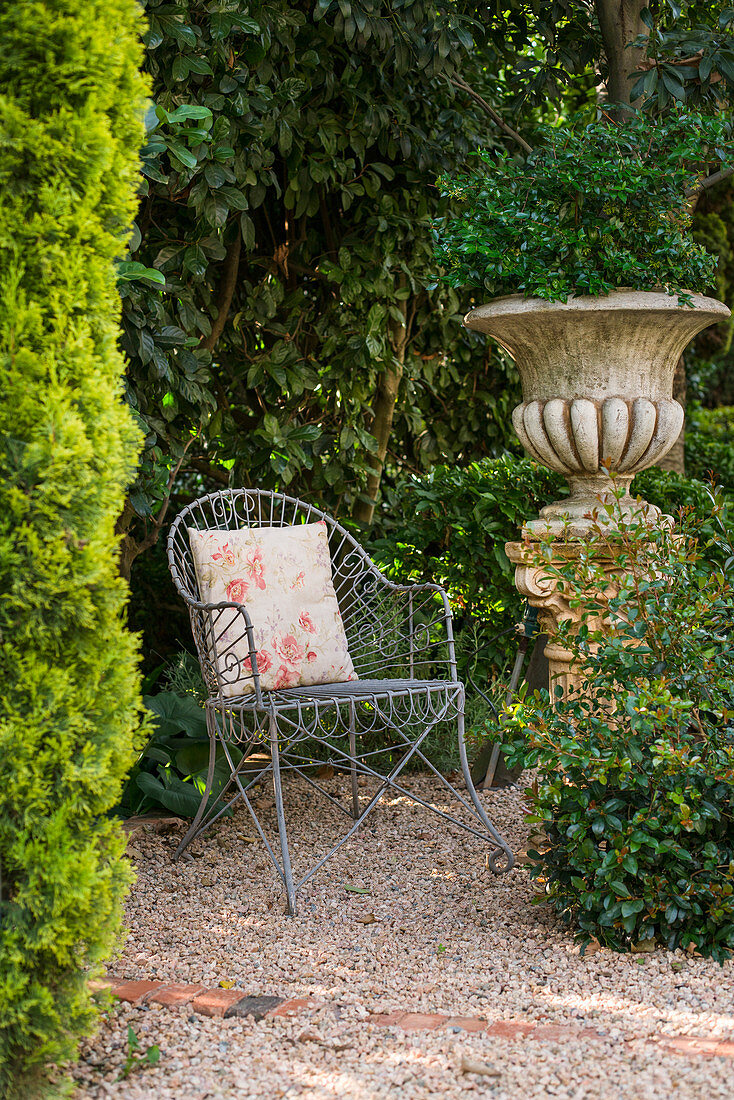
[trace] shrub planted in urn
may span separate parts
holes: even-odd
[[[697,292],[712,283],[715,261],[690,235],[689,196],[713,160],[724,161],[732,154],[723,122],[679,115],[660,122],[635,113],[623,123],[594,123],[581,131],[540,128],[546,144],[530,153],[523,165],[501,156],[492,166],[442,186],[467,202],[464,214],[441,228],[437,249],[452,284],[504,295],[467,313],[465,325],[492,336],[515,359],[522,381],[524,402],[513,411],[514,429],[530,456],[567,477],[571,495],[547,506],[525,529],[532,534],[584,536],[603,503],[615,498],[615,487],[627,490],[635,474],[661,460],[679,436],[684,413],[672,394],[674,368],[684,348],[700,330],[730,315],[726,306]],[[628,517],[641,509],[627,491],[621,502],[621,515]],[[651,523],[660,513],[644,505]]]
[[[522,292],[525,296],[565,302],[570,295],[604,295],[619,287],[642,290],[669,288],[687,301],[690,291],[703,291],[713,284],[716,259],[691,237],[690,192],[694,190],[708,163],[730,160],[732,152],[725,122],[681,113],[662,122],[637,112],[623,122],[599,121],[581,129],[541,126],[537,132],[541,142],[522,162],[508,155],[478,154],[479,166],[466,176],[438,180],[443,193],[464,205],[461,215],[436,228],[437,254],[451,286],[486,291],[491,297]]]

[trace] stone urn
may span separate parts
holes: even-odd
[[[632,499],[628,489],[635,474],[659,461],[675,443],[683,424],[684,411],[672,395],[673,377],[679,357],[690,340],[703,329],[731,315],[727,306],[713,298],[691,294],[692,305],[680,305],[676,293],[619,289],[603,297],[572,297],[565,303],[513,295],[493,300],[469,312],[464,319],[465,326],[493,337],[515,360],[522,380],[523,402],[513,412],[513,425],[525,449],[535,460],[565,475],[570,487],[569,497],[542,508],[539,518],[526,524],[526,534],[571,538],[583,537],[593,523],[593,515],[606,522],[600,506],[622,490],[621,509],[628,516],[640,508],[650,523],[660,517],[658,510]]]

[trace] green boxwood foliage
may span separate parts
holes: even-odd
[[[626,527],[615,539],[598,532],[592,554],[557,571],[569,591],[613,629],[602,631],[585,622],[576,636],[562,629],[558,640],[571,649],[584,674],[584,693],[556,699],[552,708],[545,692],[516,705],[507,719],[507,740],[514,750],[511,760],[539,768],[533,796],[534,818],[546,842],[530,853],[534,876],[544,884],[546,897],[587,944],[592,936],[620,951],[650,939],[669,948],[689,948],[722,961],[734,951],[734,637],[731,630],[734,602],[731,572],[734,556],[724,494],[720,494],[705,529],[688,516],[675,530]],[[597,554],[614,562],[620,591],[609,590]],[[707,545],[717,527],[714,546]]]
[[[447,282],[454,287],[483,288],[490,296],[516,293],[565,302],[570,294],[602,295],[619,286],[645,290],[661,285],[676,291],[703,291],[714,284],[715,258],[692,238],[689,191],[706,172],[707,165],[731,161],[732,149],[726,122],[682,112],[659,120],[637,111],[618,124],[610,118],[580,128],[543,126],[538,129],[539,144],[522,163],[510,156],[480,152],[481,166],[467,175],[438,181],[446,197],[459,205],[459,215],[437,227],[437,258],[445,265]]]
[[[504,551],[505,542],[517,540],[523,521],[535,517],[542,506],[562,496],[568,488],[562,476],[528,459],[507,454],[462,468],[439,466],[428,477],[406,479],[387,497],[380,519],[381,534],[371,542],[371,552],[384,571],[396,579],[422,581],[433,580],[445,586],[452,601],[463,673],[474,664],[469,655],[479,646],[483,647],[477,664],[482,674],[495,675],[513,658],[517,643],[512,635],[492,641],[493,637],[523,617],[523,603],[514,586],[514,569]],[[710,513],[710,496],[705,482],[653,468],[636,476],[632,490],[668,514],[678,515],[681,508],[688,509],[702,523]]]
[[[734,408],[729,405],[715,409],[696,408],[690,413],[686,429],[686,470],[689,475],[700,480],[714,480],[729,493],[734,493],[734,448],[731,443],[734,436]]]
[[[105,815],[119,795],[140,713],[135,640],[123,627],[126,587],[118,577],[114,528],[137,457],[140,437],[121,398],[122,358],[117,348],[120,308],[115,269],[132,221],[145,87],[140,75],[139,10],[135,0],[39,0],[0,8],[0,433],[0,1089],[4,1100],[65,1092],[63,1081],[48,1078],[46,1065],[73,1057],[78,1036],[92,1026],[96,1011],[87,986],[116,943],[128,871],[122,860],[124,841],[117,824]]]
[[[479,669],[488,676],[502,669],[516,648],[516,640],[506,637],[493,642],[491,638],[522,618],[524,604],[513,584],[514,569],[504,551],[505,542],[519,538],[519,530],[523,522],[565,491],[562,477],[529,459],[508,454],[463,468],[439,466],[426,478],[406,480],[386,502],[382,521],[386,533],[371,543],[371,552],[383,570],[395,579],[422,581],[432,580],[445,586],[451,598],[463,670],[474,661],[469,655],[480,645]]]

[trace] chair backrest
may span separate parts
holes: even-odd
[[[335,590],[349,646],[359,653],[364,649],[364,620],[366,616],[379,624],[380,617],[371,608],[371,596],[379,586],[381,574],[364,549],[335,519],[310,504],[289,496],[271,491],[250,489],[229,489],[215,492],[198,499],[183,509],[172,525],[167,540],[168,561],[175,586],[185,599],[201,601],[188,534],[188,527],[200,530],[233,530],[263,526],[290,526],[323,520],[327,527]],[[194,635],[206,678],[214,685],[215,675],[205,638],[206,630],[200,613],[190,607]],[[355,658],[355,666],[362,666],[362,674],[373,663]]]

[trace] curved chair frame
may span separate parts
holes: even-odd
[[[487,862],[495,873],[510,870],[515,861],[509,845],[494,828],[475,789],[468,763],[464,732],[465,690],[457,675],[451,613],[446,592],[435,584],[395,584],[383,575],[352,535],[329,515],[291,496],[263,490],[235,489],[215,492],[188,505],[173,522],[166,547],[174,584],[188,606],[196,649],[210,696],[205,703],[210,752],[204,797],[175,857],[237,801],[243,799],[284,888],[290,915],[296,914],[296,893],[360,826],[388,788],[395,790],[492,845]],[[358,681],[267,691],[261,688],[251,620],[244,604],[201,602],[186,528],[228,530],[259,526],[287,526],[322,520],[327,524],[334,584]],[[281,777],[291,770],[353,820],[346,834],[304,875],[296,880],[291,866]],[[435,768],[420,747],[438,722],[456,719],[459,753],[468,799]],[[415,758],[421,761],[472,817],[470,825],[407,791],[398,781],[406,765]],[[268,773],[272,776],[280,849],[280,860],[266,835],[249,793]],[[320,785],[312,764],[319,758],[351,773],[351,805],[347,808]],[[247,637],[253,691],[233,698],[223,694],[228,682],[239,679],[241,665],[232,648]],[[379,780],[376,794],[360,801],[360,775]],[[230,776],[211,798],[218,756],[220,768],[224,760]],[[388,743],[374,747],[377,732],[389,731]],[[253,769],[253,754],[264,749],[269,755]]]

